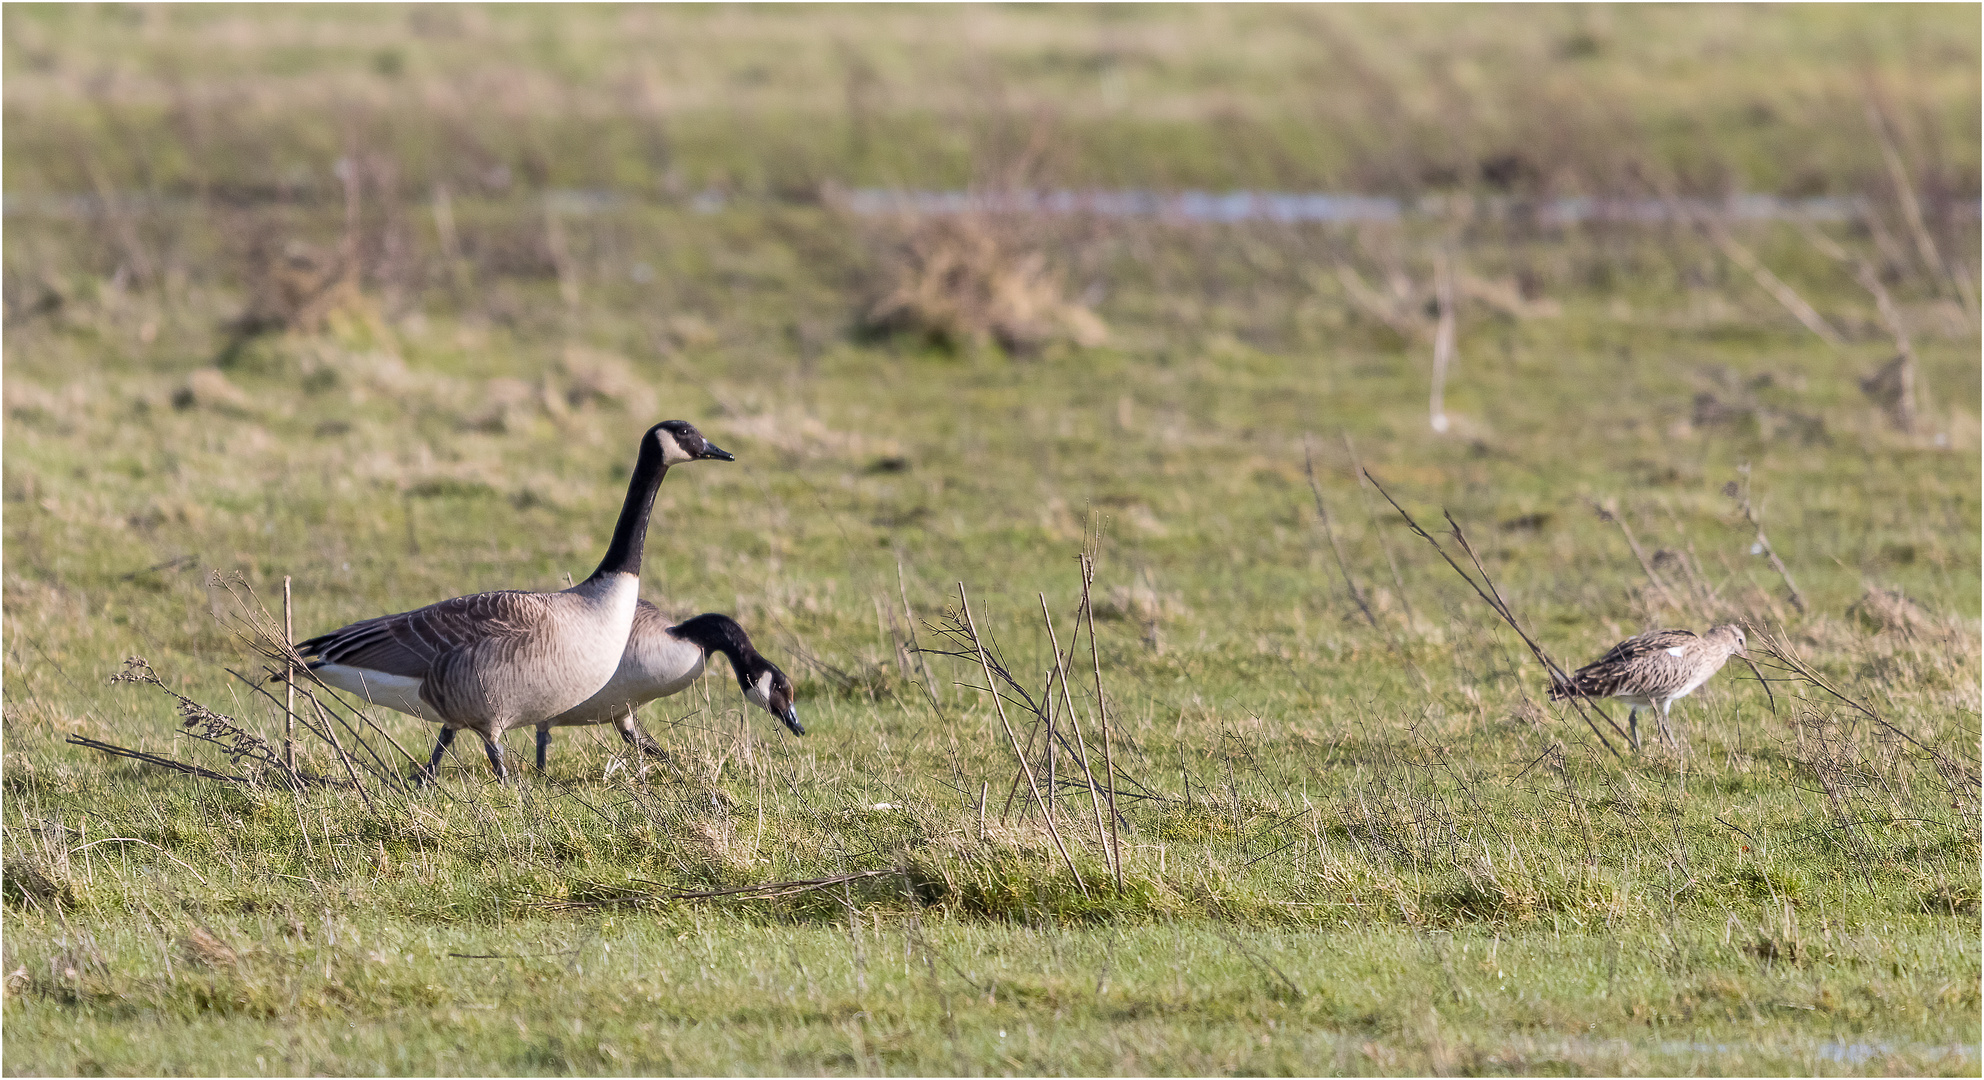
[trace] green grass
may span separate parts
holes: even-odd
[[[1882,266],[1920,354],[1921,430],[1893,432],[1858,385],[1893,352],[1870,297],[1787,225],[1738,233],[1848,339],[1828,348],[1699,237],[1671,229],[1544,230],[1480,220],[1453,235],[1462,269],[1560,303],[1561,315],[1522,319],[1464,300],[1446,437],[1427,430],[1430,324],[1408,340],[1354,304],[1334,268],[1428,285],[1440,222],[1341,230],[1046,221],[995,224],[1015,246],[1041,249],[1110,327],[1104,346],[940,350],[860,332],[858,312],[888,274],[898,227],[775,196],[701,214],[639,186],[624,204],[562,213],[563,289],[535,189],[456,192],[460,261],[444,259],[427,191],[362,207],[363,299],[316,332],[230,338],[275,239],[335,246],[344,218],[334,199],[230,203],[223,182],[261,183],[263,166],[219,159],[210,191],[120,220],[11,214],[5,248],[4,1017],[10,1073],[1975,1073],[1979,1059],[1979,340],[1951,285],[1912,262],[1900,213],[1875,201],[1899,248],[1860,228],[1833,234]],[[561,730],[548,774],[497,787],[467,742],[430,793],[286,790],[190,779],[66,744],[72,733],[226,770],[226,756],[184,735],[169,696],[107,679],[142,654],[171,688],[274,738],[282,720],[225,670],[255,669],[218,570],[274,609],[290,576],[299,635],[483,588],[559,588],[599,558],[643,428],[686,417],[739,460],[672,471],[658,501],[643,592],[673,610],[730,612],[799,684],[802,740],[746,706],[724,669],[644,714],[676,759],[643,775],[610,732]],[[219,50],[197,85],[269,94],[265,131],[309,137],[307,84],[329,53],[404,48],[397,79],[422,79],[475,52],[398,33],[423,11],[7,11],[9,191],[82,190],[33,140],[111,157],[141,144],[64,127],[70,59],[92,44],[113,67]],[[1527,629],[1566,665],[1643,628],[1742,619],[1771,632],[1872,716],[1795,679],[1761,687],[1737,665],[1674,710],[1686,748],[1614,756],[1557,704],[1524,646],[1353,471],[1353,453],[1427,527],[1451,512]],[[1079,786],[1056,809],[1079,885],[1033,812],[977,665],[934,654],[965,582],[979,629],[1036,698],[1051,666],[1038,595],[1077,662],[1071,697],[1092,738],[1095,695],[1075,557],[1096,551],[1096,642],[1123,788],[1120,892]],[[1267,39],[1225,31],[1302,11],[1074,13],[969,12],[1048,88],[1082,34],[1177,50],[1167,85],[1248,89]],[[678,11],[680,86],[720,86],[707,70],[794,40],[765,97],[819,85],[828,12]],[[588,81],[638,52],[611,28],[658,14],[543,12],[462,12],[490,60]],[[1841,27],[1867,30],[1874,55],[1947,11],[1713,11],[1792,51],[1786,67],[1836,78]],[[1536,17],[1610,19],[1590,84],[1659,111],[1695,109],[1633,66],[1687,41],[1664,8]],[[1404,33],[1403,57],[1515,33],[1495,18],[1332,9],[1347,26]],[[868,49],[920,65],[934,12],[875,12]],[[1800,592],[1799,610],[1723,487],[1744,480]],[[1070,138],[1051,151],[1105,156],[1139,185],[1204,174]],[[1914,86],[1935,116],[1974,110],[1974,60],[1953,94],[1924,59]],[[1369,620],[1346,588],[1303,472],[1307,452]],[[883,870],[789,896],[666,897]],[[1615,507],[1673,596],[1663,595],[1592,501]],[[1948,257],[1976,277],[1976,237],[1937,219]],[[1867,615],[1870,588],[1912,598],[1908,627]],[[711,138],[708,161],[767,145],[749,127]],[[378,724],[417,755],[432,729],[389,713]],[[1968,168],[1974,190],[1975,123],[1940,151]],[[328,746],[305,740],[310,770],[343,775]],[[1037,720],[1007,706],[1023,742]]]

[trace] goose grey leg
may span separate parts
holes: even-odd
[[[434,782],[440,761],[457,734],[457,729],[443,726],[440,731],[435,748],[426,767],[419,780],[421,786],[426,786]]]
[[[504,760],[504,753],[498,740],[492,737],[485,736],[485,750],[498,780],[507,779],[509,775]]]
[[[541,773],[545,771],[547,754],[551,739],[551,733],[548,726],[541,726],[537,729],[536,742],[536,762],[537,770]]]

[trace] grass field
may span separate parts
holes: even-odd
[[[1103,1073],[1976,1073],[1980,1065],[1979,658],[1978,14],[1974,8],[1266,9],[10,8],[6,11],[4,1065],[8,1074]],[[282,709],[230,673],[262,670],[241,620],[293,588],[298,636],[482,588],[562,588],[602,551],[643,428],[684,417],[739,459],[674,470],[658,498],[643,593],[674,612],[730,612],[799,684],[802,739],[738,697],[726,667],[642,714],[673,760],[644,768],[609,732],[561,729],[547,773],[499,786],[466,740],[428,792],[401,783],[430,726],[386,712],[299,747],[318,785],[294,792],[234,731],[280,741]],[[1639,750],[1557,702],[1529,649],[1357,471],[1362,467],[1478,578],[1440,515],[1450,513],[1525,631],[1566,667],[1641,629],[1745,621],[1765,684],[1738,662],[1674,709],[1681,746]],[[1444,200],[1395,222],[1298,226],[996,215],[920,220],[850,214],[835,190],[866,185],[936,190],[967,184],[1338,189]],[[1526,199],[1864,194],[1854,221],[1550,224],[1524,215]],[[1057,752],[1050,834],[964,637],[961,582],[979,635],[1010,674],[1004,717],[1044,783],[1043,699],[1071,705],[1101,777],[1097,683],[1107,696],[1122,881],[1077,753]],[[1428,425],[1442,279],[1455,333],[1443,435]],[[243,778],[204,779],[73,745],[76,735]],[[1869,379],[1895,356],[1905,331],[1913,390]],[[1094,555],[1093,622],[1080,620],[1082,552]],[[1834,342],[1804,326],[1770,284],[1808,304]],[[1871,101],[1919,209],[1899,198]],[[176,694],[232,719],[187,728]],[[163,685],[109,681],[142,655]],[[1042,605],[1073,668],[1055,671]]]

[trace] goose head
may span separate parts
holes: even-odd
[[[656,425],[649,433],[662,453],[662,462],[666,467],[693,461],[709,459],[724,461],[735,461],[734,455],[709,443],[691,423],[679,420],[669,420]]]
[[[794,701],[794,689],[789,679],[782,670],[760,655],[736,671],[745,697],[779,720],[796,735],[804,735],[805,731],[798,718]]]

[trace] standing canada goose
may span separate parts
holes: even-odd
[[[793,703],[793,687],[786,675],[756,650],[745,632],[732,618],[721,614],[703,614],[671,626],[666,616],[652,603],[641,600],[618,669],[606,685],[580,705],[537,724],[537,768],[544,771],[552,727],[613,723],[625,742],[639,750],[659,757],[665,752],[634,724],[633,713],[651,700],[676,694],[701,675],[712,651],[727,655],[745,698],[774,716],[796,735],[805,735]]]
[[[670,466],[702,459],[734,460],[685,421],[666,421],[643,435],[635,468],[609,547],[597,569],[584,581],[562,592],[498,591],[458,597],[412,611],[364,620],[296,645],[319,680],[356,697],[444,725],[426,771],[429,778],[460,728],[480,734],[497,777],[507,776],[499,739],[506,729],[540,723],[586,700],[612,677],[625,651],[637,604],[644,541],[656,492]]]
[[[1617,698],[1629,706],[1629,732],[1633,746],[1638,749],[1637,712],[1643,708],[1658,710],[1660,735],[1672,746],[1674,741],[1667,723],[1670,704],[1699,688],[1722,667],[1731,655],[1744,656],[1745,634],[1742,627],[1731,624],[1714,627],[1702,636],[1686,630],[1656,630],[1627,639],[1612,647],[1601,659],[1581,668],[1548,691],[1551,701],[1573,696]]]

